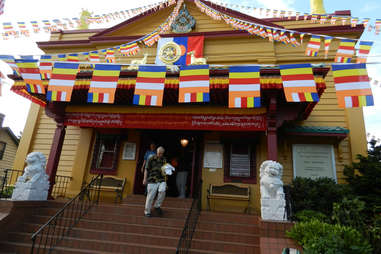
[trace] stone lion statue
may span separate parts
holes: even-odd
[[[18,177],[12,197],[12,200],[46,200],[49,187],[49,183],[48,176],[45,172],[45,168],[46,160],[45,156],[40,152],[32,152],[27,155],[26,160],[27,165],[24,170],[24,174],[22,176]]]
[[[280,163],[271,160],[267,160],[262,163],[260,167],[260,190],[262,199],[284,199],[283,184],[282,180],[281,180],[283,172],[283,167]]]

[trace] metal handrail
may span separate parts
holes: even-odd
[[[31,254],[46,253],[44,252],[50,253],[54,248],[70,231],[89,210],[93,205],[99,203],[100,188],[103,179],[103,175],[98,175],[84,188],[81,191],[81,192],[68,202],[52,217],[32,235],[31,239],[32,241]]]
[[[189,253],[189,249],[190,250],[194,232],[196,227],[201,210],[202,185],[202,181],[200,181],[197,190],[196,194],[192,202],[192,205],[188,213],[186,221],[180,238],[177,246],[176,253],[176,254],[185,253]]]

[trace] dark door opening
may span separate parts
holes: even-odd
[[[194,187],[197,183],[199,178],[199,168],[201,157],[200,144],[202,136],[200,132],[182,131],[152,130],[142,131],[141,142],[135,177],[134,190],[134,194],[144,194],[145,188],[142,183],[143,179],[143,174],[141,170],[144,159],[144,155],[149,148],[150,143],[154,142],[157,147],[162,145],[165,149],[165,156],[168,162],[176,160],[177,162],[175,175],[167,176],[167,196],[174,197],[190,197],[193,193]],[[185,193],[179,193],[177,185],[184,179],[184,175],[186,175],[185,189]],[[181,188],[181,183],[179,187]]]

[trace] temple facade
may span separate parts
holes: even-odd
[[[130,68],[131,61],[138,60],[150,66],[155,64],[160,44],[140,45],[140,51],[135,55],[129,57],[115,51],[116,63],[122,65],[113,103],[100,103],[100,98],[90,100],[88,95],[93,73],[92,65],[80,63],[70,101],[54,101],[41,94],[28,93],[27,97],[33,101],[14,162],[14,169],[24,169],[24,159],[28,153],[35,151],[44,153],[48,157],[47,172],[50,176],[57,174],[71,176],[72,180],[67,193],[68,198],[75,196],[94,175],[103,174],[126,178],[126,186],[123,195],[144,194],[142,167],[144,155],[152,142],[166,149],[165,155],[169,161],[174,158],[179,159],[181,170],[187,171],[186,197],[193,197],[199,182],[203,185],[203,208],[207,208],[207,190],[211,184],[219,185],[226,184],[250,187],[250,205],[252,213],[260,213],[259,167],[264,160],[278,161],[284,166],[283,182],[288,185],[295,176],[313,177],[328,176],[340,183],[344,183],[343,168],[354,160],[357,154],[366,154],[367,147],[362,108],[339,109],[330,65],[333,61],[340,42],[333,40],[326,59],[322,48],[317,57],[305,56],[305,50],[310,38],[309,33],[358,39],[363,32],[364,26],[311,23],[311,15],[307,19],[287,18],[268,18],[260,19],[205,1],[185,1],[186,7],[181,7],[182,19],[173,22],[178,25],[160,35],[160,39],[203,37],[203,57],[209,66],[209,100],[190,99],[190,103],[179,102],[179,71],[168,68],[165,77],[162,106],[134,105],[134,95],[139,69]],[[37,43],[46,54],[63,54],[98,51],[133,41],[153,31],[169,17],[176,6],[172,5],[159,9],[151,9],[111,28],[52,32],[50,41]],[[285,95],[280,66],[310,62],[319,101],[289,102]],[[230,66],[259,66],[260,98],[256,101],[240,100],[240,107],[229,106],[229,88]],[[294,35],[300,46],[295,46],[253,35],[244,30],[235,29],[223,20],[215,20],[197,6],[200,2],[210,8],[235,19],[274,29],[290,29],[307,35],[302,38]],[[219,210],[229,210],[240,206],[240,202],[224,201],[213,207]],[[172,176],[168,178],[168,196],[177,196],[176,177]],[[25,86],[21,78],[14,76],[16,87]],[[346,12],[335,12],[337,16],[351,14]],[[104,199],[110,198],[107,193],[101,193]]]

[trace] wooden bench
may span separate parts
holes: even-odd
[[[212,184],[209,187],[207,197],[208,203],[208,207],[210,210],[210,200],[220,199],[224,200],[228,200],[243,201],[247,202],[247,207],[245,208],[245,212],[249,213],[250,201],[250,187],[248,186],[237,186],[229,184],[220,185],[216,185]]]
[[[94,187],[89,190],[97,190],[99,185],[100,185],[100,191],[103,191],[116,192],[115,202],[119,201],[121,202],[123,197],[123,193],[126,182],[126,178],[121,178],[110,176],[104,176],[102,180],[100,179],[96,181]],[[89,194],[88,192],[87,196],[90,200]]]

